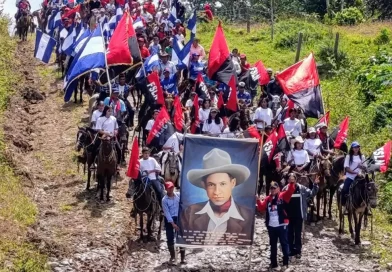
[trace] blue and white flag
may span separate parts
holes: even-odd
[[[139,16],[133,23],[133,28],[136,29],[140,27],[143,28],[144,26],[143,22]]]
[[[60,38],[65,39],[68,35],[68,31],[65,27],[61,26],[60,29],[61,27],[61,31],[59,28],[59,38],[62,39]]]
[[[91,34],[91,33],[90,29],[87,29],[77,38],[74,44],[73,49],[72,56],[78,55],[77,54],[86,42]]]
[[[76,38],[76,30],[73,24],[68,31],[68,35],[67,36],[64,40],[62,44],[61,50],[67,55],[71,55],[73,50],[73,46]]]
[[[153,71],[154,67],[158,67],[159,65],[159,58],[158,54],[154,54],[152,55],[151,55],[147,58],[145,60],[143,64],[142,65],[144,66],[144,70],[142,66],[136,75],[135,77],[137,78],[141,78],[146,76],[144,73],[145,70],[148,73]]]
[[[179,69],[183,69],[189,66],[190,56],[190,51],[194,38],[192,35],[191,38],[184,47],[180,42],[179,42],[175,36],[173,38],[172,60],[173,63],[178,66]]]
[[[55,29],[61,25],[61,11],[57,10],[59,9],[54,9],[49,17],[45,30],[46,32],[47,33],[52,36]]]
[[[193,14],[188,21],[187,28],[188,29],[191,31],[191,37],[196,35],[196,21],[197,23],[196,9]]]
[[[34,56],[35,57],[39,59],[45,63],[48,63],[49,61],[54,48],[56,45],[56,40],[54,39],[49,35],[42,32],[41,30],[37,29],[36,34],[36,38]]]
[[[75,80],[79,77],[89,72],[94,69],[99,69],[104,70],[106,66],[105,61],[105,47],[102,32],[101,26],[98,24],[97,28],[96,28],[77,54],[75,56],[65,77],[64,82],[64,90],[65,94],[64,99],[66,103],[71,97],[74,90],[76,84],[74,84]]]
[[[177,0],[174,0],[172,4],[172,5],[168,19],[174,26],[175,24],[176,19],[177,21]]]

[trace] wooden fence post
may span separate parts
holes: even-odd
[[[337,63],[338,59],[338,54],[339,38],[340,34],[337,32],[336,34],[334,46],[334,54],[335,60]]]
[[[271,21],[271,41],[273,41],[274,37],[274,17],[273,4],[273,0],[270,0],[270,5]]]
[[[297,49],[295,60],[295,64],[296,63],[299,61],[301,49],[302,44],[303,34],[301,31],[299,34],[298,40]]]

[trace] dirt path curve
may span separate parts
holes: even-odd
[[[54,75],[45,68],[32,58],[33,54],[32,45],[23,44],[18,47],[21,63],[21,71],[25,76],[25,81],[19,87],[19,93],[12,98],[5,127],[9,153],[18,174],[24,176],[25,183],[39,208],[38,222],[29,233],[30,240],[38,245],[41,250],[49,255],[49,266],[54,271],[217,271],[265,271],[268,266],[268,238],[263,219],[257,217],[255,229],[255,244],[252,249],[252,260],[249,267],[249,248],[221,248],[187,251],[187,265],[180,267],[169,267],[166,262],[169,256],[166,247],[164,234],[161,241],[145,244],[137,242],[134,221],[129,218],[131,204],[124,197],[127,188],[126,179],[119,180],[112,190],[113,201],[108,204],[100,204],[95,201],[94,192],[88,193],[84,191],[85,183],[83,175],[76,172],[76,164],[72,161],[77,125],[86,113],[86,104],[82,106],[72,104],[64,106],[59,91],[62,82],[55,82]],[[368,245],[356,249],[347,237],[340,238],[336,232],[336,224],[332,221],[326,221],[322,224],[306,228],[306,242],[304,246],[302,259],[294,262],[288,271],[381,271],[377,257],[369,252]]]

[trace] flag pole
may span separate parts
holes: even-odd
[[[105,61],[106,71],[107,79],[109,87],[109,91],[111,97],[112,94],[112,86],[111,84],[109,72],[107,60],[107,52],[105,42],[105,40],[103,36],[103,33],[101,25],[99,23],[99,27],[101,27],[101,36],[103,43],[103,44],[105,51],[104,53],[105,57]]]

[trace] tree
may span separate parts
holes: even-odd
[[[366,6],[367,10],[371,13],[371,16],[374,16],[375,14],[379,14],[379,19],[388,19],[392,18],[392,1],[390,0],[366,0]]]

